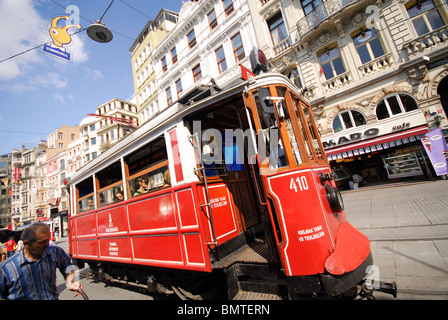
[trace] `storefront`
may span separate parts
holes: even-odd
[[[359,121],[360,125],[354,125],[347,130],[350,124],[349,120],[342,126],[343,130],[328,137],[322,139],[326,154],[333,169],[345,168],[347,173],[360,175],[364,183],[370,183],[376,181],[394,181],[406,179],[421,179],[433,177],[433,170],[420,139],[428,131],[427,122],[422,112],[419,108],[408,111],[402,104],[402,112],[393,113],[393,98],[401,103],[403,99],[402,95],[396,95],[383,99],[389,102],[386,106],[390,113],[376,123],[366,124]],[[335,132],[340,124],[338,123],[333,125]],[[354,120],[353,114],[349,116]]]

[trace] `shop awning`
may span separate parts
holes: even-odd
[[[428,132],[426,125],[379,137],[373,139],[365,140],[355,143],[324,151],[326,154],[329,161],[338,159],[351,157],[384,149],[416,141],[418,136]]]

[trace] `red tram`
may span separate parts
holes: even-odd
[[[212,298],[225,287],[229,299],[246,299],[299,298],[303,296],[341,295],[362,284],[367,275],[367,269],[372,263],[369,239],[347,222],[343,209],[343,203],[322,146],[310,106],[291,82],[282,75],[266,73],[223,91],[208,87],[199,87],[82,168],[68,183],[70,195],[70,253],[80,266],[87,262],[96,278],[141,287],[153,293],[176,294],[182,298],[199,299]],[[394,284],[380,284],[380,290],[394,292]]]

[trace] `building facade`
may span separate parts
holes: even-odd
[[[11,178],[10,180],[11,164],[12,154],[6,154],[0,156],[0,228],[8,226],[11,222],[11,217],[10,219],[11,211],[11,201],[10,184]]]
[[[79,126],[76,125],[74,126],[63,125],[62,127],[57,129],[51,133],[47,137],[47,157],[50,158],[56,154],[67,149],[68,145],[79,138]]]
[[[100,154],[115,144],[138,126],[137,106],[133,103],[121,99],[115,98],[95,108],[95,113],[97,114],[96,131],[96,143],[99,143],[98,150]],[[89,141],[92,143],[93,138]]]
[[[156,82],[155,61],[151,59],[154,49],[162,40],[174,27],[178,19],[178,14],[168,10],[162,9],[157,16],[155,20],[149,20],[141,32],[137,39],[130,48],[136,101],[139,124],[143,124],[159,112],[157,83]],[[174,57],[177,51],[173,51]]]
[[[23,147],[19,150],[15,148],[12,152],[11,175],[11,219],[10,223],[13,230],[20,226],[33,222],[37,219],[38,215],[43,214],[39,206],[38,187],[42,178],[38,173],[38,168],[42,164],[37,160],[42,158],[43,154],[46,154],[47,149],[47,145],[46,141],[41,141],[37,147],[27,149]]]
[[[421,135],[435,127],[448,128],[447,116],[448,34],[448,9],[446,1],[432,0],[421,1],[395,0],[376,1],[372,0],[262,0],[249,1],[259,45],[269,59],[270,71],[283,73],[295,81],[312,104],[327,155],[333,168],[345,167],[364,176],[366,181],[412,177],[434,177],[434,172],[420,140]]]
[[[257,45],[253,26],[247,1],[243,0],[206,0],[193,2],[184,2],[179,14],[178,21],[174,28],[161,42],[154,50],[151,58],[157,80],[159,112],[175,106],[179,100],[183,104],[188,103],[190,95],[202,88],[213,87],[223,89],[240,81],[241,75],[240,64],[250,68],[249,55],[253,47]]]

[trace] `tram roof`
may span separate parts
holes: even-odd
[[[159,136],[168,128],[174,127],[177,122],[184,117],[200,110],[224,101],[232,97],[235,97],[241,94],[246,90],[252,90],[253,88],[271,84],[282,84],[288,87],[300,97],[300,92],[292,82],[282,74],[274,73],[266,73],[240,83],[191,104],[174,104],[170,107],[164,110],[154,118],[150,120],[110,148],[102,153],[79,169],[74,175],[70,177],[67,187],[74,183],[78,183],[85,179],[87,174],[91,174],[96,171],[100,170],[117,161],[122,157],[141,147],[142,143],[151,140]]]

